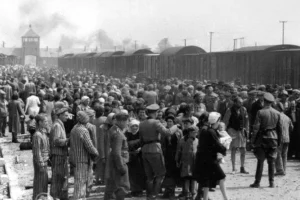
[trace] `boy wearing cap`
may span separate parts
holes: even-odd
[[[271,106],[275,100],[272,94],[266,92],[263,97],[264,99],[264,108],[258,111],[253,128],[253,136],[252,134],[251,142],[254,147],[254,153],[257,159],[257,166],[255,178],[255,182],[249,186],[256,188],[260,187],[260,183],[262,175],[263,169],[263,163],[266,158],[268,162],[269,187],[274,188],[274,173],[275,167],[276,151],[281,142],[282,134],[282,126],[280,118],[280,113]]]

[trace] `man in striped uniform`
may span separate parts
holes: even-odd
[[[52,182],[50,191],[50,195],[55,199],[63,200],[68,199],[68,188],[67,184],[68,180],[68,147],[69,139],[67,139],[65,130],[64,123],[68,118],[68,109],[63,102],[56,102],[55,105],[55,114],[58,116],[54,123],[51,130],[50,135],[51,160],[52,164]]]
[[[86,193],[88,185],[90,169],[92,164],[93,163],[91,159],[98,157],[98,152],[92,141],[88,130],[86,126],[89,121],[89,117],[84,111],[78,111],[77,116],[78,123],[74,127],[71,132],[70,141],[71,146],[70,147],[70,162],[74,167],[74,190],[73,199],[81,199],[86,197]]]
[[[38,195],[42,193],[47,193],[48,191],[48,173],[47,169],[49,156],[50,151],[49,140],[47,136],[47,126],[48,126],[46,117],[39,114],[36,118],[38,128],[33,137],[32,143],[33,159],[34,171],[33,192],[33,200],[35,200]]]
[[[96,126],[93,124],[92,124],[94,120],[95,116],[95,111],[91,109],[89,109],[84,112],[88,115],[89,119],[89,121],[86,125],[87,130],[88,129],[90,137],[94,147],[97,148],[96,130]],[[87,195],[88,197],[93,184],[93,164],[94,164],[91,160],[91,163],[89,167],[89,176],[87,192]]]

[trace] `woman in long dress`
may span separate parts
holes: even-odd
[[[19,99],[19,96],[17,92],[14,92],[12,96],[12,100],[10,101],[8,105],[9,119],[9,130],[12,134],[12,142],[14,143],[18,143],[17,136],[17,134],[21,132],[21,120],[25,118],[25,114],[22,108],[21,103],[18,99]]]
[[[220,113],[214,112],[209,113],[208,121],[211,126],[207,129],[202,129],[201,133],[199,137],[199,143],[196,156],[195,171],[194,175],[196,179],[203,189],[203,199],[208,200],[208,196],[209,188],[214,188],[219,180],[220,189],[222,193],[224,200],[228,200],[225,185],[225,178],[226,176],[221,167],[217,158],[217,153],[226,154],[226,149],[220,142],[218,136],[217,130],[219,126],[220,118],[221,117]]]

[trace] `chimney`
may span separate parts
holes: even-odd
[[[48,46],[46,46],[46,51],[48,51]]]
[[[96,45],[95,52],[98,52],[98,47]]]
[[[60,45],[58,51],[61,52],[62,51],[62,47]]]
[[[4,49],[5,47],[5,42],[3,40],[3,45],[2,45]]]
[[[84,46],[84,51],[86,51],[86,46]]]

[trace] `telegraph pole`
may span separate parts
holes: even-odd
[[[214,32],[210,32],[210,53],[212,50],[212,37]]]
[[[184,39],[184,46],[186,46],[186,39]]]
[[[137,41],[135,39],[135,51],[137,48]]]
[[[278,22],[282,23],[282,44],[284,44],[284,39],[285,27],[285,23],[287,23],[287,21],[280,21]]]

